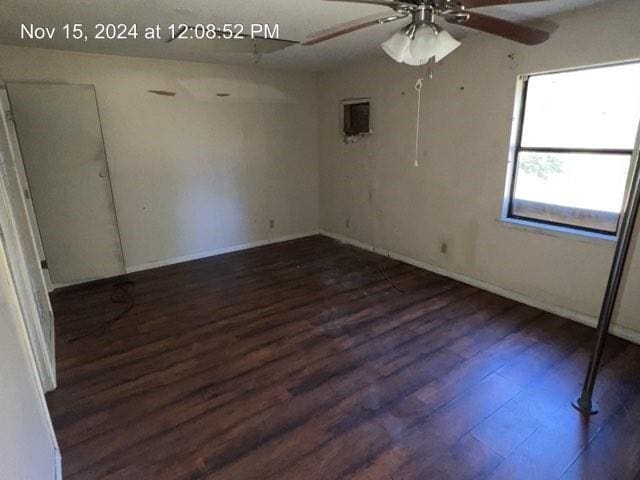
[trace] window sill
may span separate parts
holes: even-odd
[[[508,228],[512,228],[536,234],[549,236],[557,238],[570,238],[577,241],[588,243],[611,245],[615,245],[617,238],[612,236],[565,227],[544,224],[531,221],[503,217],[496,220]]]

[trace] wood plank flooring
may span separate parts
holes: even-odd
[[[59,291],[53,297],[56,319],[59,389],[47,396],[61,448],[65,480],[128,479],[339,480],[462,479],[640,479],[640,348],[612,337],[596,392],[602,412],[586,420],[569,406],[582,382],[594,331],[562,318],[401,263],[318,236],[129,275],[134,284],[114,290],[111,280]],[[132,307],[127,306],[127,288],[135,299]]]

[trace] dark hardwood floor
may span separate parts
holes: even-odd
[[[276,479],[280,480],[379,479],[640,479],[640,347],[612,337],[596,392],[602,412],[586,420],[569,406],[583,379],[594,330],[431,273],[318,236],[129,275],[135,284],[114,289],[111,281],[76,287],[54,294],[60,388],[47,396],[61,448],[65,480],[126,479]],[[128,292],[134,295],[134,307],[127,306]]]

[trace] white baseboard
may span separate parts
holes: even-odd
[[[282,242],[303,238],[320,234],[318,230],[309,232],[284,236],[272,239],[262,240],[248,243],[229,246],[188,255],[155,261],[133,266],[126,266],[126,273],[132,273],[151,269],[205,258],[234,252]]]
[[[407,264],[459,281],[536,308],[580,323],[594,328],[597,324],[597,318],[562,306],[554,305],[490,283],[455,272],[450,271],[400,254],[373,246],[353,239],[349,237],[320,229],[320,234],[351,245],[389,257]],[[616,336],[640,345],[640,332],[615,324],[611,326],[610,333]]]
[[[61,480],[63,479],[62,470],[62,460],[60,451],[58,447],[56,447],[55,450],[55,480]]]

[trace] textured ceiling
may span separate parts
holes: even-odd
[[[208,62],[249,63],[259,60],[252,54],[232,52],[238,47],[223,40],[206,41],[188,40],[166,43],[160,40],[95,40],[91,38],[96,23],[138,25],[141,29],[146,26],[160,25],[166,34],[169,24],[242,23],[248,27],[251,23],[279,25],[280,37],[289,40],[300,41],[310,34],[344,22],[391,10],[371,5],[325,2],[320,0],[48,0],[1,0],[0,5],[0,43],[6,44],[123,55]],[[259,62],[268,66],[313,71],[327,70],[347,61],[379,52],[379,44],[402,25],[401,21],[385,25],[372,27],[325,43],[310,47],[295,45],[273,53],[261,55]],[[526,4],[486,8],[480,11],[512,20],[526,21],[598,3],[603,0],[545,0]],[[27,41],[19,39],[20,23],[56,27],[55,39]],[[87,42],[66,40],[61,29],[66,23],[82,23],[90,38]],[[464,28],[447,25],[447,29],[457,37],[461,38],[472,32]]]

